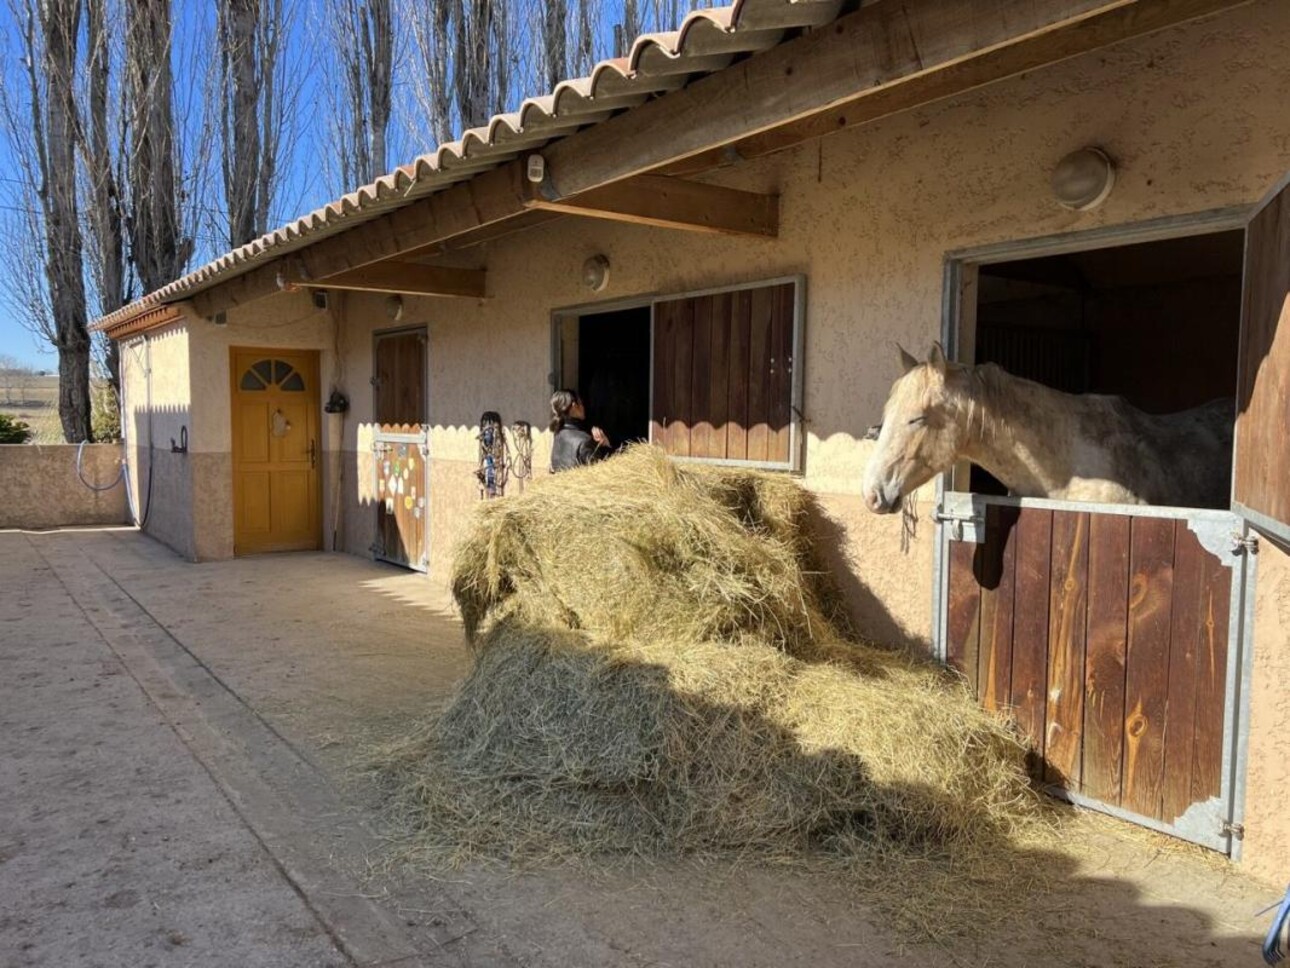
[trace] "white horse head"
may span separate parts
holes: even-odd
[[[900,509],[902,499],[921,485],[952,466],[962,447],[965,427],[961,411],[962,396],[956,385],[963,377],[962,368],[947,361],[940,344],[935,343],[926,362],[921,363],[898,346],[904,373],[894,384],[884,408],[882,424],[870,431],[871,436],[876,433],[877,445],[870,458],[863,479],[862,494],[868,508],[875,513],[891,513]]]

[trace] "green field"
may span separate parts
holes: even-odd
[[[33,431],[33,443],[62,443],[62,432],[57,410],[58,390],[58,378],[54,376],[33,376],[11,377],[7,374],[0,376],[0,412],[26,422]]]
[[[58,400],[58,376],[11,376],[3,373],[0,377],[0,412],[27,423],[33,432],[32,442],[42,444],[63,443],[63,436],[57,408]]]

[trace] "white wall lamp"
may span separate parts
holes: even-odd
[[[590,257],[584,261],[581,273],[582,285],[594,292],[599,292],[605,289],[609,280],[610,263],[607,257],[602,254],[598,254]]]
[[[388,318],[394,321],[400,320],[404,314],[404,304],[402,296],[397,294],[393,294],[386,297],[384,302],[385,312]]]
[[[1058,164],[1051,175],[1051,188],[1059,204],[1072,211],[1090,211],[1101,205],[1109,195],[1114,187],[1116,172],[1115,165],[1105,152],[1095,147],[1086,147],[1066,155]]]

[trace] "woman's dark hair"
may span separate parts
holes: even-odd
[[[562,389],[557,391],[552,395],[550,403],[552,414],[549,429],[553,432],[558,431],[568,417],[568,413],[573,407],[582,401],[575,390],[569,389]]]

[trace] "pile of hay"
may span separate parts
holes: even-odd
[[[639,447],[604,463],[541,481],[525,495],[483,504],[457,556],[452,587],[476,651],[476,665],[448,709],[382,756],[379,772],[412,844],[437,856],[527,859],[601,852],[646,855],[737,851],[778,858],[823,855],[862,862],[892,851],[922,858],[944,851],[985,851],[1034,815],[1035,801],[1026,777],[1023,748],[1006,728],[977,707],[961,685],[926,663],[850,639],[808,541],[810,498],[793,480],[771,475],[676,466],[653,448]]]

